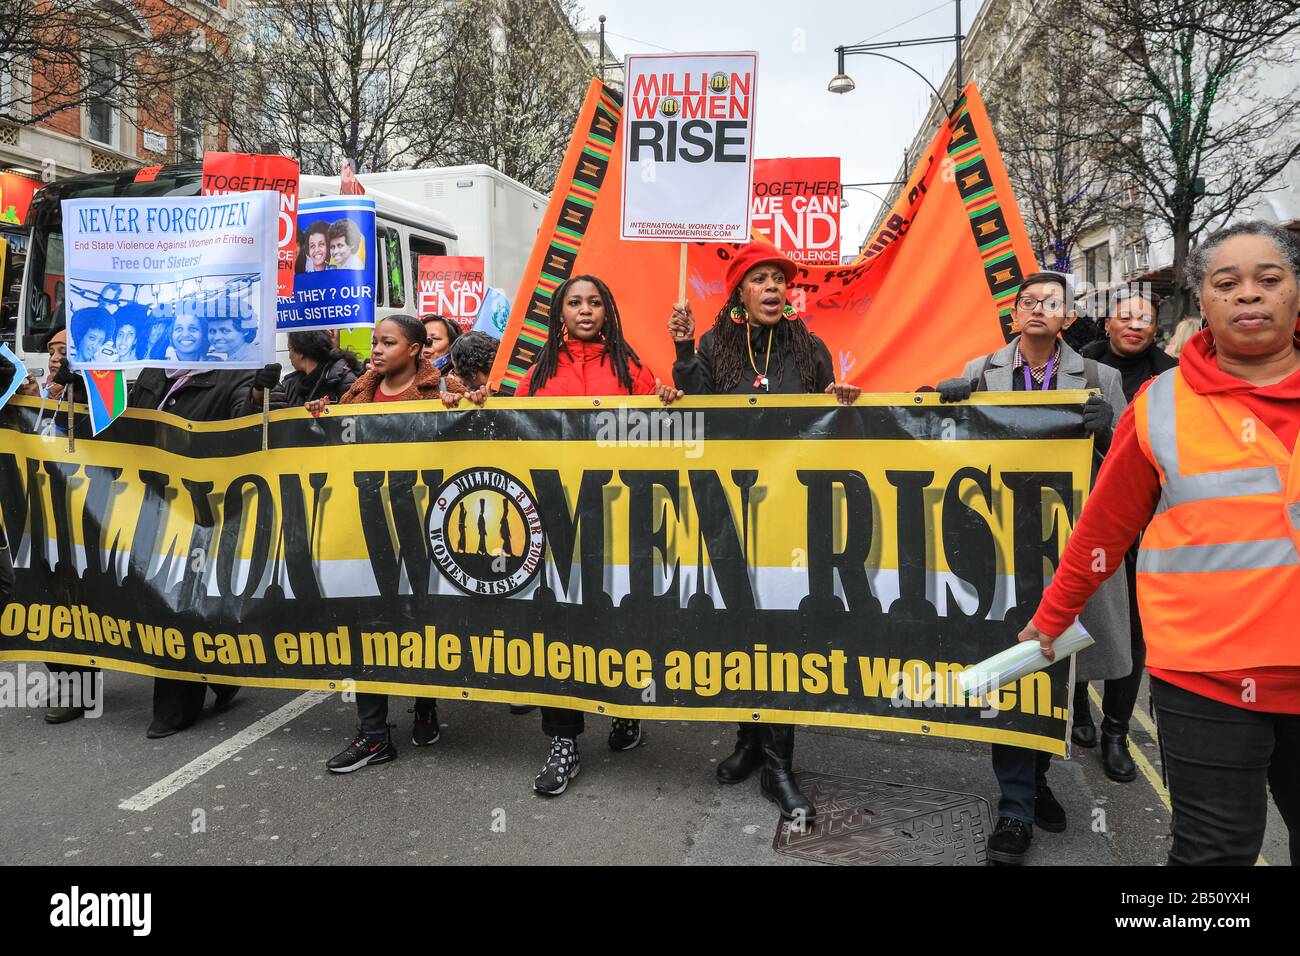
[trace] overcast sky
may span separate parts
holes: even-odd
[[[833,95],[825,87],[836,71],[835,47],[859,42],[909,39],[953,34],[956,4],[934,0],[804,0],[797,2],[710,3],[705,0],[579,0],[585,26],[596,27],[598,15],[605,13],[607,45],[620,58],[629,53],[753,50],[759,53],[756,132],[756,157],[841,156],[843,182],[892,180],[934,94],[905,68],[874,56],[849,56],[845,70],[858,84],[851,94]],[[842,251],[855,252],[881,203],[862,189],[845,192],[847,207],[842,213]],[[909,63],[938,86],[953,62],[954,48],[948,44],[883,52]],[[963,32],[967,32],[982,0],[962,0]],[[883,196],[888,187],[872,187]]]

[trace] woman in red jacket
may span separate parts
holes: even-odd
[[[551,301],[547,341],[515,392],[516,397],[651,395],[673,392],[660,385],[651,371],[641,362],[624,337],[617,306],[607,284],[593,275],[578,275],[561,284]],[[542,707],[542,729],[552,742],[545,765],[534,780],[534,791],[545,796],[559,796],[580,770],[577,738],[584,730],[584,714],[580,711],[554,707]],[[611,750],[624,751],[638,747],[644,740],[639,720],[615,718],[608,740]]]
[[[656,395],[660,384],[624,339],[621,322],[613,297],[605,283],[595,276],[583,275],[571,278],[560,287],[552,301],[548,339],[515,392],[515,396],[575,396]]]

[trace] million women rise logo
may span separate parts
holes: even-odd
[[[530,492],[514,476],[494,468],[475,468],[460,473],[447,480],[439,490],[429,514],[428,532],[435,562],[443,576],[467,594],[505,596],[516,593],[528,585],[540,571],[546,539],[537,506]]]
[[[657,163],[743,163],[746,155],[745,142],[750,124],[753,104],[753,73],[749,71],[718,71],[710,72],[649,72],[637,74],[633,81],[629,119],[629,160],[635,163],[650,159]]]
[[[631,98],[633,119],[649,120],[658,115],[683,119],[726,120],[730,119],[749,120],[752,106],[752,73],[716,71],[712,73],[646,73],[637,76]]]

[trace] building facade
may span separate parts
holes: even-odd
[[[0,122],[0,170],[48,182],[83,173],[124,170],[134,166],[192,160],[221,144],[221,133],[206,123],[194,107],[195,100],[186,89],[150,91],[149,106],[143,106],[121,88],[111,89],[118,72],[132,68],[126,60],[145,47],[138,40],[120,57],[103,48],[85,57],[86,95],[68,96],[68,106],[58,109],[58,81],[41,57],[12,57],[0,65],[0,102],[17,122]],[[169,0],[152,4],[144,20],[128,7],[103,0],[102,9],[126,34],[160,30],[172,36],[188,34],[188,48],[199,56],[209,44],[224,42],[233,19],[243,15],[243,0]],[[45,113],[52,103],[57,109],[51,116],[23,122],[36,112]],[[105,77],[102,96],[96,89],[96,77]],[[149,0],[126,0],[130,4],[143,4]]]
[[[1174,288],[1173,241],[1163,223],[1143,217],[1137,193],[1132,184],[1118,182],[1113,201],[1103,213],[1092,218],[1079,235],[1070,260],[1081,311],[1091,310],[1095,313],[1108,291],[1123,285],[1143,284],[1164,297]],[[1026,67],[1042,56],[1041,32],[1044,28],[1036,9],[1055,0],[985,0],[968,28],[963,48],[963,80],[977,84],[988,103],[991,91],[1030,74]],[[1231,219],[1235,221],[1259,217],[1300,233],[1300,160],[1293,160],[1253,201],[1239,208]],[[906,154],[914,160],[925,149],[956,96],[955,71],[951,66],[940,88],[944,104],[934,99]],[[1245,80],[1279,95],[1295,89],[1294,68],[1263,63]],[[894,186],[867,237],[871,237],[898,197],[900,187]],[[1300,137],[1300,117],[1292,117],[1292,123],[1277,135],[1294,141]],[[1183,317],[1168,313],[1168,305],[1159,318],[1166,330]],[[1051,267],[1051,258],[1039,250],[1040,266]],[[894,179],[905,180],[912,170],[901,167]],[[1021,200],[1022,217],[1029,222],[1033,214]],[[1004,155],[1004,160],[1009,166],[1014,158]],[[1300,45],[1300,36],[1291,40]]]

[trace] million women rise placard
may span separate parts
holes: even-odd
[[[626,57],[628,102],[625,114],[622,239],[674,241],[746,241],[750,233],[749,199],[752,185],[757,54],[751,53],[717,53],[680,56],[638,55]]]

